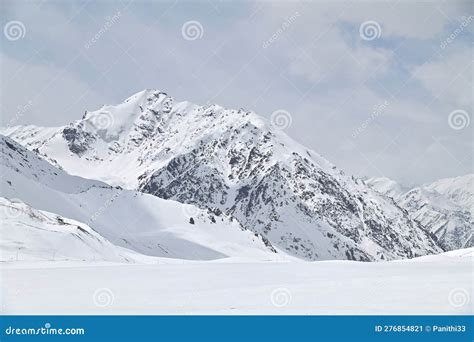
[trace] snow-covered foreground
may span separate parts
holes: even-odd
[[[197,262],[157,258],[157,264],[82,264],[77,262],[3,263],[2,268],[3,314],[472,314],[471,296],[473,285],[473,249],[468,249],[406,261],[371,263],[343,261],[301,262],[247,262],[243,260],[227,259],[219,261]]]

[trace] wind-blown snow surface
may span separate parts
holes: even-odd
[[[3,283],[2,293],[4,314],[405,314],[472,314],[472,265],[473,249],[401,261],[370,263],[348,261],[290,262],[247,262],[231,260],[224,262],[196,262],[165,259],[156,259],[156,265],[125,265],[53,263],[6,263],[2,269]]]
[[[405,190],[394,181],[387,178],[375,178],[365,181],[371,186],[381,193],[393,198],[401,207],[407,210],[411,218],[420,224],[424,229],[432,234],[443,249],[448,250],[470,247],[474,245],[473,229],[474,225],[474,173],[463,176],[452,178],[442,179],[435,182],[411,189]]]
[[[82,119],[63,127],[49,128],[29,126],[4,129],[4,133],[72,174],[103,181],[113,185],[148,193],[161,198],[195,205],[203,209],[218,210],[236,219],[246,229],[259,234],[268,246],[297,257],[312,260],[343,259],[374,261],[407,258],[436,253],[442,251],[425,231],[391,200],[373,190],[362,181],[346,175],[321,156],[292,140],[284,133],[254,113],[242,110],[231,110],[216,105],[200,106],[185,102],[174,103],[165,93],[154,90],[146,90],[132,96],[117,106],[105,106],[98,111],[87,112]]]

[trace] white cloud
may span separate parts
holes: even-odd
[[[2,87],[2,102],[1,106],[2,116],[2,124],[22,124],[55,125],[65,124],[80,117],[88,106],[98,106],[106,102],[99,92],[89,91],[89,86],[66,70],[49,65],[35,65],[30,63],[23,64],[4,55],[0,55],[2,71],[7,69],[8,73],[2,75],[2,84],[9,84]],[[84,103],[84,97],[87,93],[87,103]],[[77,111],[78,107],[84,109]]]
[[[430,136],[446,129],[458,143],[447,145],[459,147],[461,153],[467,154],[465,140],[471,138],[450,130],[446,123],[447,108],[467,106],[472,99],[469,90],[472,82],[467,73],[446,88],[454,69],[464,64],[469,47],[460,38],[448,48],[451,56],[419,65],[425,51],[413,50],[404,55],[397,51],[396,57],[391,50],[405,41],[417,46],[438,48],[440,41],[450,34],[445,29],[446,23],[462,14],[465,4],[458,1],[417,3],[409,2],[260,2],[237,6],[227,2],[218,4],[219,14],[211,3],[197,12],[191,3],[180,2],[172,8],[172,2],[132,3],[122,14],[119,20],[89,50],[83,47],[103,25],[105,17],[113,15],[120,9],[121,3],[90,2],[85,5],[85,12],[78,12],[83,3],[65,5],[46,0],[39,9],[16,2],[8,16],[26,22],[27,37],[16,45],[8,44],[2,57],[2,78],[9,80],[13,72],[26,63],[18,76],[6,85],[2,82],[2,119],[6,122],[60,72],[63,66],[78,53],[78,59],[53,82],[25,113],[20,122],[40,124],[62,124],[80,117],[85,109],[95,109],[104,103],[117,103],[129,95],[144,88],[160,88],[178,99],[204,103],[209,100],[230,107],[245,107],[265,116],[278,109],[288,110],[293,115],[293,124],[289,130],[290,135],[320,152],[350,173],[365,170],[370,174],[375,169],[366,165],[358,153],[347,153],[352,148],[362,151],[378,169],[395,178],[417,173],[417,169],[407,164],[415,150],[421,154],[432,142]],[[439,161],[428,157],[427,168],[417,179],[433,176],[450,176],[456,166],[445,167],[449,161],[447,152]],[[355,142],[351,140],[351,132],[369,117],[374,107],[388,99],[389,104],[383,115],[378,116]],[[196,41],[185,41],[181,35],[181,25],[188,20],[199,20],[204,28],[203,38]],[[359,35],[359,25],[366,20],[376,20],[382,27],[382,36],[374,41],[363,41]],[[404,82],[399,77],[415,64],[412,75],[422,83],[408,82],[395,100],[382,87],[398,90]],[[423,87],[439,99],[440,110],[426,107],[426,98],[416,97]],[[396,141],[396,151],[383,149],[402,128],[412,128],[414,133]],[[275,34],[289,16],[298,13],[270,45],[263,49],[262,44]],[[28,59],[38,46],[47,46],[37,58]],[[414,95],[406,99],[405,93]]]
[[[443,102],[457,108],[472,108],[473,103],[472,86],[472,81],[473,63],[471,51],[465,51],[452,54],[445,58],[424,64],[415,68],[413,72],[414,77],[420,81],[434,96]]]

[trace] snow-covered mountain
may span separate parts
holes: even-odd
[[[105,106],[96,111],[84,113],[83,118],[66,126],[53,128],[27,126],[2,129],[3,133],[74,175],[103,181],[109,184],[154,195],[163,199],[192,204],[210,212],[224,213],[237,220],[245,229],[259,234],[267,245],[295,256],[311,260],[337,259],[376,260],[406,258],[440,252],[441,250],[427,233],[415,222],[391,199],[381,195],[359,180],[347,175],[316,153],[297,143],[276,127],[252,112],[228,109],[215,105],[201,106],[185,102],[176,102],[163,91],[146,90],[132,96],[116,106]],[[124,210],[121,219],[125,219],[133,214]],[[147,196],[134,194],[129,196]]]
[[[468,209],[474,216],[474,174],[468,174],[468,175],[451,178],[443,179],[434,182],[426,186],[427,189],[433,190],[441,194],[447,198],[454,203],[462,207]]]
[[[445,250],[451,250],[470,247],[474,246],[474,239],[472,233],[474,225],[474,173],[463,176],[439,180],[433,183],[403,191],[401,186],[394,181],[387,178],[375,178],[365,181],[371,186],[378,191],[393,198],[400,206],[408,211],[412,219],[420,223],[423,228],[434,236],[441,247]]]
[[[202,210],[190,205],[160,199],[154,196],[110,186],[104,183],[69,175],[8,138],[0,135],[0,167],[2,178],[1,193],[3,209],[13,207],[12,203],[23,203],[25,210],[6,210],[1,218],[6,220],[7,226],[2,228],[2,240],[14,240],[21,244],[39,245],[48,238],[55,241],[60,238],[60,233],[66,230],[70,239],[78,238],[83,240],[85,250],[76,254],[94,256],[88,251],[97,247],[97,243],[91,244],[96,240],[108,248],[104,241],[146,255],[184,259],[203,260],[217,259],[229,256],[258,259],[271,259],[275,254],[273,248],[260,236],[243,228],[237,221],[218,211]],[[30,248],[32,255],[44,255],[40,251]],[[37,229],[30,232],[26,233],[28,227]],[[14,215],[19,211],[24,215]],[[35,242],[31,242],[35,237],[39,239]],[[53,232],[58,232],[55,239]],[[48,259],[51,253],[45,255]],[[88,232],[92,234],[84,236]],[[103,259],[112,260],[108,257]]]
[[[395,181],[386,177],[375,177],[373,178],[365,179],[365,182],[372,188],[380,193],[393,198],[397,198],[398,196],[403,194],[411,189],[404,187]]]

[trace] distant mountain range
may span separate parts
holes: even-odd
[[[434,197],[416,197],[416,203],[399,199],[398,194],[405,192],[393,182],[373,179],[366,182],[348,175],[315,152],[297,143],[274,125],[252,112],[228,109],[215,105],[200,106],[187,102],[176,102],[163,91],[145,90],[130,97],[120,104],[85,113],[81,119],[61,127],[16,126],[2,129],[2,153],[2,170],[4,177],[1,196],[9,199],[16,198],[35,209],[44,210],[84,223],[113,243],[142,254],[194,259],[210,259],[231,256],[271,258],[275,255],[313,260],[345,259],[370,261],[400,259],[437,253],[450,249],[472,246],[472,237],[467,236],[468,226],[459,226],[456,220],[472,224],[472,174],[468,184],[461,181],[448,187],[444,181],[433,187],[445,202],[434,209]],[[428,217],[441,209],[456,228],[436,226]]]
[[[374,178],[367,180],[368,184],[378,191],[394,199],[399,206],[406,209],[412,219],[420,224],[423,228],[434,236],[440,246],[445,250],[451,250],[469,247],[473,247],[474,207],[474,173],[463,176],[439,180],[433,183],[410,189],[405,189],[389,178]]]

